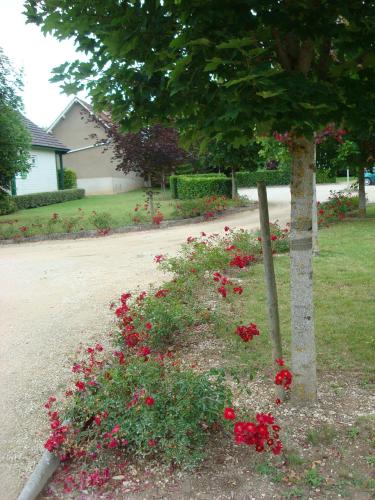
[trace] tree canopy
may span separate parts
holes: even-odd
[[[25,127],[21,114],[22,108],[22,102],[19,93],[22,88],[22,80],[12,67],[9,60],[0,47],[0,196],[4,195],[6,191],[10,190],[11,184],[15,174],[22,172],[27,171],[29,167],[30,139],[28,132]]]
[[[172,128],[167,128],[160,125],[155,125],[148,127],[143,127],[140,131],[132,133],[122,133],[117,124],[107,123],[107,127],[106,131],[108,136],[112,141],[114,152],[113,158],[117,164],[117,170],[121,170],[126,174],[130,172],[136,172],[147,178],[156,177],[160,179],[164,187],[165,184],[165,176],[173,172],[187,157],[186,153],[179,145],[179,140],[177,131]]]
[[[255,124],[259,131],[291,131],[311,135],[329,122],[340,123],[344,116],[349,117],[363,79],[373,81],[373,34],[375,26],[375,2],[363,0],[340,1],[336,0],[259,1],[255,0],[156,0],[120,2],[116,0],[58,1],[59,9],[51,0],[28,0],[26,4],[28,19],[41,25],[44,32],[51,32],[60,39],[72,37],[78,48],[87,54],[89,61],[66,63],[58,68],[54,81],[61,81],[66,92],[73,92],[84,87],[89,91],[97,108],[110,109],[115,121],[130,129],[137,129],[173,116],[177,127],[196,140],[208,141],[208,136],[238,145],[245,143],[253,133]]]

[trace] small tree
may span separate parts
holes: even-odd
[[[134,172],[138,173],[147,179],[150,188],[152,183],[152,177],[157,177],[160,181],[162,189],[165,190],[166,182],[166,176],[173,172],[179,164],[186,160],[186,152],[179,146],[178,139],[178,134],[176,130],[172,128],[167,128],[160,125],[156,125],[142,128],[139,132],[131,133],[122,133],[118,124],[110,123],[107,129],[107,134],[112,141],[114,152],[113,158],[117,163],[116,169],[122,171],[126,174],[130,172]]]
[[[22,80],[19,74],[16,73],[12,67],[9,60],[0,47],[0,197],[5,197],[11,188],[11,184],[16,174],[28,171],[30,167],[29,162],[31,143],[29,134],[25,126],[21,113],[23,107],[19,93],[22,89]]]

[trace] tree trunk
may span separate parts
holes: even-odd
[[[162,169],[161,186],[161,190],[162,188],[163,193],[165,193],[166,189],[165,174],[164,169]]]
[[[146,187],[150,188],[152,187],[151,174],[152,173],[148,173],[147,176],[147,180],[146,185],[147,183]]]
[[[296,401],[305,403],[315,401],[317,396],[316,379],[316,356],[315,349],[312,265],[312,213],[313,191],[314,153],[314,143],[303,137],[297,137],[294,142],[291,153],[292,157],[291,202],[291,243],[290,247],[291,265],[291,319],[292,341],[292,369],[294,377],[293,386],[293,396]]]
[[[317,207],[316,184],[316,144],[314,144],[314,161],[313,184],[313,191],[312,214],[312,250],[314,257],[320,254],[318,235],[318,224]]]
[[[152,219],[155,215],[154,203],[153,198],[153,192],[151,189],[147,192],[148,198],[148,203],[151,217]]]
[[[231,169],[232,188],[232,199],[235,199],[237,196],[237,192],[235,176],[233,166]]]
[[[360,165],[358,172],[358,178],[359,200],[359,216],[362,217],[366,217],[366,195],[365,191],[364,174],[364,167]]]
[[[282,350],[279,315],[277,290],[274,267],[270,234],[269,214],[268,207],[267,194],[265,182],[257,182],[259,206],[260,225],[261,229],[262,245],[263,258],[267,296],[268,313],[269,319],[270,335],[272,346],[272,355],[274,363],[275,375],[278,370],[277,364],[275,363],[276,359],[282,358]],[[276,391],[277,397],[283,400],[285,395],[283,388],[280,386],[276,386]]]

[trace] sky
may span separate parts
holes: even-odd
[[[26,18],[22,13],[24,0],[0,0],[0,46],[11,61],[14,68],[19,70],[24,69],[24,89],[23,96],[25,115],[36,124],[41,127],[47,127],[52,123],[74,97],[63,94],[58,84],[48,82],[52,75],[52,68],[67,61],[72,61],[79,57],[75,50],[73,42],[67,41],[59,42],[50,35],[44,36],[37,25],[26,24]],[[79,97],[86,99],[85,94],[80,94]]]

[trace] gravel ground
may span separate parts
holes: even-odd
[[[290,203],[290,190],[289,186],[272,186],[267,188],[267,193],[269,202],[274,203]],[[349,186],[345,181],[344,183],[328,184],[321,184],[317,185],[317,200],[322,202],[327,200],[330,194],[330,191],[337,191],[345,189]],[[241,195],[249,197],[252,200],[257,200],[257,188],[242,188],[238,190]],[[375,184],[370,186],[366,186],[366,192],[367,198],[370,203],[375,203]]]
[[[115,235],[101,238],[70,241],[55,241],[0,247],[0,273],[3,285],[0,289],[0,300],[2,315],[0,342],[0,374],[1,378],[0,399],[3,409],[0,430],[0,451],[2,459],[0,469],[0,500],[14,500],[26,479],[36,464],[42,452],[46,433],[46,422],[42,405],[49,396],[63,389],[70,375],[70,369],[75,351],[80,342],[89,343],[91,339],[100,340],[113,319],[107,306],[112,299],[116,299],[122,291],[160,281],[162,277],[152,260],[155,254],[176,252],[180,244],[190,235],[197,235],[202,230],[214,232],[222,231],[225,225],[252,229],[258,227],[258,210],[224,217],[210,222],[153,231]],[[270,218],[285,223],[289,218],[289,204],[282,203],[270,205]]]

